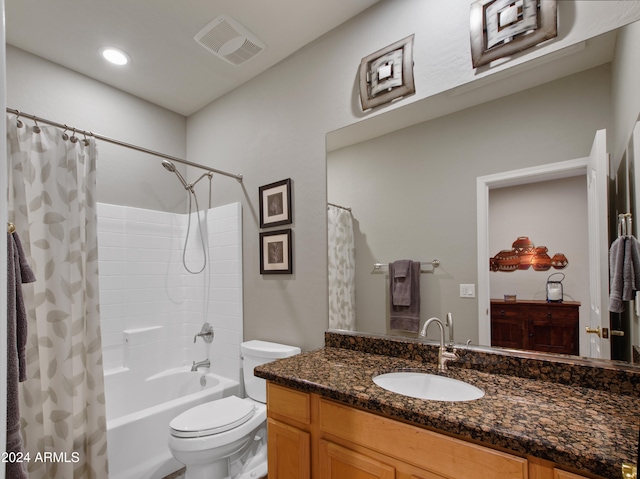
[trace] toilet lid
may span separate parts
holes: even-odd
[[[192,408],[174,418],[170,423],[171,432],[174,436],[187,438],[192,437],[198,437],[218,434],[232,429],[246,422],[254,415],[255,411],[254,405],[250,401],[246,401],[236,396],[231,396],[203,404]]]

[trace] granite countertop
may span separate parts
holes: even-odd
[[[349,405],[437,430],[554,462],[572,468],[609,478],[620,478],[622,462],[635,463],[637,456],[640,401],[636,396],[616,394],[601,390],[487,372],[451,365],[447,371],[439,373],[435,363],[333,347],[327,347],[259,366],[255,370],[255,375],[278,384],[339,401]],[[382,389],[371,378],[377,374],[406,369],[438,374],[465,381],[484,390],[485,397],[467,402],[444,402],[415,399]]]

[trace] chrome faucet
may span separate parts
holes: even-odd
[[[210,366],[210,360],[208,359],[198,362],[196,362],[194,361],[191,368],[191,371],[196,371],[201,367],[209,368]]]
[[[426,337],[427,331],[429,326],[434,322],[438,324],[440,331],[440,344],[438,354],[438,370],[447,370],[446,363],[450,360],[457,359],[457,356],[454,351],[448,351],[445,349],[444,332],[444,326],[441,320],[435,317],[432,317],[426,321],[422,329],[419,334],[419,337],[422,338]]]

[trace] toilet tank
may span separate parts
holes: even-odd
[[[301,351],[299,347],[292,346],[257,340],[253,340],[241,343],[241,351],[243,363],[243,374],[245,390],[248,397],[260,402],[266,403],[266,380],[254,376],[254,368],[259,365],[271,362],[277,359],[292,356],[300,353]]]

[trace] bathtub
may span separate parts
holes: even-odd
[[[174,417],[192,407],[213,400],[232,395],[239,395],[239,382],[210,373],[192,372],[187,367],[168,370],[150,377],[138,379],[127,370],[123,372],[105,375],[109,472],[110,479],[160,479],[184,466],[174,459],[168,447],[169,431],[169,423]]]

